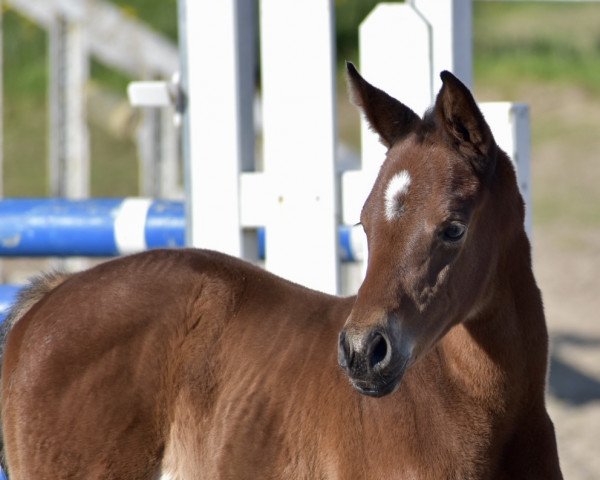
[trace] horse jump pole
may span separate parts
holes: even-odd
[[[185,247],[186,227],[183,202],[177,201],[130,197],[79,200],[35,198],[21,199],[6,199],[0,201],[0,256],[7,257],[87,256],[92,257],[107,257],[129,254],[155,248]],[[348,262],[360,260],[362,248],[355,236],[356,228],[342,224],[338,229],[337,238],[341,261]],[[259,226],[257,250],[254,255],[257,259],[265,260],[265,228]],[[297,224],[293,231],[301,238],[312,234]]]

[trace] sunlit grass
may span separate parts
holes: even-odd
[[[506,83],[533,80],[566,84],[576,84],[600,94],[600,4],[559,4],[517,2],[474,2],[474,64],[476,77],[479,83]]]

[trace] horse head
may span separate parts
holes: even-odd
[[[366,277],[359,290],[355,304],[339,336],[339,362],[358,391],[371,396],[383,396],[396,390],[407,368],[428,352],[455,325],[473,318],[485,304],[502,251],[502,245],[522,230],[523,205],[508,158],[497,146],[490,129],[469,90],[450,72],[441,72],[443,84],[433,107],[421,118],[408,107],[365,81],[352,65],[348,63],[348,83],[351,97],[388,150],[375,183],[363,207],[360,220],[367,236],[368,258]]]

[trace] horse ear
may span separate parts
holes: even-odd
[[[449,141],[457,150],[468,158],[476,172],[485,177],[492,174],[495,167],[497,147],[490,129],[468,88],[456,77],[448,71],[442,71],[441,76],[443,85],[437,97],[434,108],[436,118],[446,134]]]
[[[371,128],[380,136],[381,143],[389,149],[395,142],[414,130],[420,119],[412,110],[391,96],[367,82],[358,72],[351,62],[346,62],[348,86],[351,102],[362,110]]]

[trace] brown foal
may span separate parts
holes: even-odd
[[[348,78],[352,97],[389,151],[361,215],[369,246],[367,275],[356,297],[337,298],[303,288],[237,259],[214,252],[195,250],[156,250],[111,261],[76,275],[44,277],[34,282],[22,296],[9,321],[2,368],[2,423],[6,463],[12,480],[53,479],[557,479],[561,478],[554,431],[544,404],[548,342],[541,297],[532,273],[529,242],[523,229],[524,209],[511,162],[499,148],[468,89],[450,73],[442,73],[443,86],[431,111],[421,118],[401,103],[366,82],[349,63]]]

